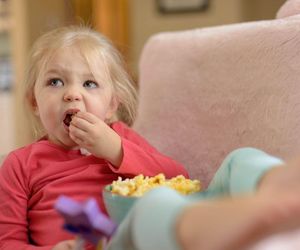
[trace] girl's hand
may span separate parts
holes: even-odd
[[[114,166],[119,167],[121,163],[123,155],[122,149],[121,140],[120,136],[103,121],[94,115],[90,113],[86,112],[78,112],[73,118],[69,127],[69,135],[71,139],[81,147],[86,149],[95,156],[101,158],[105,159],[112,163]]]
[[[75,246],[75,240],[68,240],[60,242],[53,247],[52,250],[73,250]]]

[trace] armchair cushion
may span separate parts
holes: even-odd
[[[137,119],[133,127],[161,151],[184,164],[193,178],[199,178],[206,187],[224,158],[230,151],[240,147],[256,147],[283,158],[291,157],[300,151],[300,92],[299,75],[300,55],[300,34],[298,28],[300,24],[300,15],[287,18],[236,24],[216,27],[173,32],[160,33],[150,38],[143,51],[140,62],[140,101]]]

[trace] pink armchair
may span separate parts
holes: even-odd
[[[249,146],[259,148],[284,159],[293,157],[300,153],[300,31],[300,0],[289,0],[280,8],[276,19],[177,32],[169,32],[158,34],[150,38],[143,51],[140,61],[140,101],[137,119],[134,124],[134,128],[160,150],[185,165],[192,178],[200,179],[202,184],[206,187],[225,156],[235,148]],[[257,244],[252,250],[300,249],[300,231],[273,236]]]
[[[170,32],[158,34],[150,38],[143,51],[140,62],[140,101],[137,119],[133,127],[160,150],[184,164],[192,177],[200,179],[205,187],[207,186],[221,161],[233,149],[247,146],[256,147],[283,158],[290,158],[300,152],[300,75],[299,71],[300,59],[300,14],[300,0],[290,0],[280,10],[276,19],[177,32]]]

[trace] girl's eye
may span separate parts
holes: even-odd
[[[98,84],[92,81],[88,80],[89,81],[85,81],[83,85],[84,87],[89,88],[97,88],[98,86]]]
[[[50,86],[59,87],[63,86],[64,85],[62,81],[59,79],[50,79],[48,83],[49,83]]]

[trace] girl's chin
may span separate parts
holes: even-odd
[[[55,144],[59,145],[64,148],[70,150],[74,150],[79,148],[78,144],[77,144],[70,138],[68,134],[65,134],[60,137],[61,138],[56,138],[54,139],[50,137],[50,139],[48,136],[49,141],[50,141]]]
[[[65,140],[63,142],[66,148],[71,149],[77,149],[79,148],[78,144],[77,144],[68,136],[69,137]]]
[[[72,141],[72,143],[67,143],[64,145],[66,149],[75,150],[75,149],[79,149],[79,147],[76,143]]]

